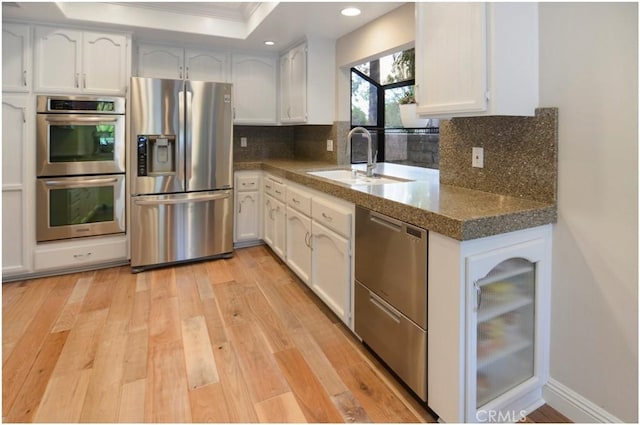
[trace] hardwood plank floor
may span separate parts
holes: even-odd
[[[3,422],[393,422],[434,422],[435,418],[367,351],[327,307],[265,246],[237,250],[233,258],[179,266],[132,274],[128,266],[3,284]],[[569,422],[566,418],[546,405],[526,418],[525,422]]]

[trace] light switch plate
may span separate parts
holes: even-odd
[[[473,147],[472,150],[472,167],[481,168],[485,167],[484,166],[484,149],[481,147]]]

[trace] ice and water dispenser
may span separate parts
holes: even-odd
[[[174,174],[176,170],[176,165],[175,161],[176,155],[176,139],[175,135],[138,135],[137,140],[137,153],[138,159],[137,163],[138,169],[138,176],[148,176]]]

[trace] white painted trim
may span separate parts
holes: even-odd
[[[605,410],[591,401],[582,396],[573,390],[552,378],[551,377],[543,389],[543,396],[548,405],[549,405],[576,423],[622,423],[623,421]]]

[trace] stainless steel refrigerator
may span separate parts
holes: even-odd
[[[156,79],[135,77],[131,79],[130,131],[129,146],[131,266],[134,272],[161,265],[207,258],[230,257],[233,249],[233,214],[232,111],[231,84],[182,80]]]

